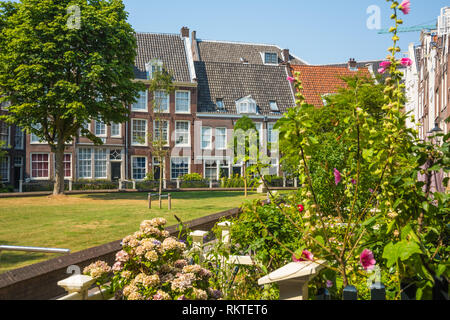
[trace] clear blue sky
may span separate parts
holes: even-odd
[[[183,25],[197,31],[197,37],[207,39],[276,44],[283,48],[288,48],[296,55],[312,64],[321,64],[345,62],[351,57],[360,61],[382,59],[388,54],[386,50],[391,44],[389,34],[379,35],[376,30],[370,30],[365,26],[369,15],[365,12],[370,5],[378,5],[381,9],[381,28],[391,27],[389,17],[391,13],[388,4],[385,0],[305,0],[285,1],[251,0],[192,0],[188,1],[172,0],[123,0],[129,15],[129,21],[136,31],[170,33],[178,33]],[[412,26],[435,20],[440,13],[440,7],[450,6],[450,0],[412,0],[411,13],[404,17],[404,26]],[[418,43],[420,32],[400,34],[402,51],[406,51],[410,42]]]

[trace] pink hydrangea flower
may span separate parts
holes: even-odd
[[[294,262],[308,261],[312,261],[314,256],[313,255],[312,253],[307,250],[303,250],[300,258],[297,258],[295,254],[292,255],[292,258]]]
[[[376,263],[376,261],[374,258],[372,251],[368,250],[369,249],[364,249],[360,256],[360,262],[364,269],[367,270],[372,270],[374,267]]]
[[[295,78],[290,76],[286,76],[288,77],[286,79],[291,83],[293,83],[295,80]]]
[[[413,65],[412,64],[412,60],[409,58],[402,58],[400,62],[402,66],[406,66],[405,67]]]
[[[335,184],[338,185],[340,183],[341,179],[341,173],[335,168],[334,168]]]
[[[129,260],[129,256],[128,253],[123,250],[122,250],[116,253],[116,261],[121,262],[127,262]]]
[[[123,269],[123,265],[122,262],[119,261],[117,262],[113,265],[112,269],[114,272],[118,272],[122,270]]]
[[[400,5],[399,9],[406,15],[409,14],[411,7],[410,9],[411,2],[410,4],[410,0],[404,0]]]

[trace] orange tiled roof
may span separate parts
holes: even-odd
[[[354,76],[358,74],[369,77],[371,76],[369,70],[366,68],[361,68],[357,71],[350,71],[347,67],[329,66],[296,65],[291,65],[291,71],[295,76],[295,72],[299,72],[303,88],[303,95],[305,96],[306,102],[317,107],[323,107],[322,95],[338,93],[338,89],[346,86],[345,82],[340,78],[344,76]]]

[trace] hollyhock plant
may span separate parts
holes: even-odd
[[[329,280],[327,280],[326,283],[326,287],[329,288],[333,287],[333,282]]]
[[[402,66],[406,66],[405,67],[413,65],[412,64],[412,60],[409,58],[402,58],[400,62]]]
[[[336,187],[339,184],[342,178],[341,179],[341,174],[335,167],[334,170],[334,174]]]
[[[295,80],[295,78],[290,76],[286,76],[288,77],[286,79],[291,83],[293,83]]]
[[[314,256],[313,255],[310,251],[306,250],[303,250],[300,258],[297,258],[297,255],[295,253],[292,255],[292,259],[294,262],[311,261],[312,261]]]
[[[372,270],[374,267],[376,263],[376,261],[374,258],[372,251],[368,250],[369,249],[364,249],[361,254],[360,257],[360,262],[364,269],[367,270]]]
[[[410,0],[404,0],[400,5],[399,9],[406,15],[409,14],[410,10],[410,4],[411,6]]]

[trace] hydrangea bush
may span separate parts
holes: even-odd
[[[140,230],[122,240],[122,250],[117,253],[114,265],[110,267],[103,261],[97,261],[84,269],[84,274],[89,275],[96,279],[97,284],[107,287],[119,297],[129,300],[213,300],[222,298],[221,292],[210,287],[210,280],[212,273],[207,269],[197,264],[189,264],[186,251],[187,247],[184,242],[173,237],[163,228],[167,221],[163,218],[155,218],[155,219],[143,221],[140,226]],[[109,276],[112,271],[113,277]]]

